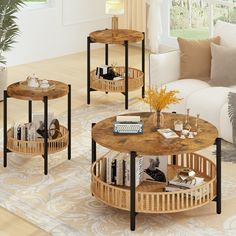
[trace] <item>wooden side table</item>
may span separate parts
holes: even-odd
[[[22,82],[18,82],[10,85],[8,87],[4,92],[4,115],[3,119],[4,135],[4,145],[3,166],[7,168],[7,153],[11,152],[15,152],[20,154],[31,155],[42,155],[44,159],[44,174],[47,175],[48,173],[48,154],[55,153],[64,149],[67,147],[68,151],[68,159],[71,160],[71,86],[64,83],[58,81],[54,81],[50,80],[49,83],[53,85],[52,88],[46,89],[31,89],[25,86],[22,86]],[[51,100],[62,97],[67,95],[68,127],[60,126],[61,137],[60,137],[55,140],[49,140],[46,134],[43,139],[33,141],[27,141],[17,140],[13,138],[11,129],[7,130],[7,102],[8,98],[13,98],[28,101],[28,122],[32,122],[32,101],[42,101],[44,104],[44,121],[45,133],[48,134],[48,100]]]
[[[137,31],[124,29],[113,30],[109,29],[97,31],[91,33],[87,39],[87,104],[90,104],[90,91],[105,91],[106,93],[111,92],[120,92],[125,95],[125,109],[128,109],[128,92],[142,87],[142,98],[145,94],[145,34]],[[109,44],[121,44],[125,46],[125,66],[122,68],[118,68],[119,72],[124,73],[124,80],[118,81],[113,81],[101,79],[97,79],[95,74],[95,70],[91,72],[90,55],[90,47],[91,43],[101,43],[105,44],[105,65],[108,65],[109,61],[108,60],[109,53],[108,48]],[[129,43],[134,43],[142,41],[142,71],[129,67],[128,56],[129,58],[128,47]]]
[[[92,174],[91,191],[96,198],[104,203],[117,208],[130,211],[130,226],[131,230],[135,230],[135,218],[137,213],[170,213],[184,211],[196,208],[207,204],[212,201],[216,201],[216,213],[221,214],[221,140],[218,136],[218,131],[213,125],[206,121],[199,119],[199,125],[201,132],[193,139],[187,138],[183,140],[179,138],[171,139],[166,139],[157,132],[153,120],[154,113],[145,113],[126,114],[129,115],[139,115],[144,123],[144,133],[137,135],[125,135],[127,134],[117,135],[113,134],[113,123],[116,119],[114,116],[92,125]],[[186,167],[194,170],[199,177],[204,177],[205,183],[192,189],[170,192],[165,192],[161,191],[157,183],[142,184],[135,189],[135,158],[139,155],[163,155],[168,156],[168,176],[170,170],[171,178],[175,176],[179,168]],[[130,154],[130,188],[122,186],[110,185],[101,179],[104,174],[101,167],[104,166],[105,158],[103,157],[97,160],[96,155],[96,145],[97,143],[109,149]],[[214,144],[216,144],[216,164],[207,158],[195,153],[195,152]],[[166,128],[173,128],[174,121],[186,119],[184,115],[164,113]],[[194,124],[196,118],[190,117],[190,123]]]

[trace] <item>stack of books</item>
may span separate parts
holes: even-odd
[[[126,186],[130,186],[130,156],[125,153],[120,153],[113,151],[107,155],[106,160],[106,182],[109,184]],[[143,157],[136,157],[136,167],[135,165],[136,173],[136,186],[137,186],[141,183],[142,179],[142,169]]]
[[[182,180],[176,176],[174,179],[170,180],[167,186],[166,187],[166,191],[170,192],[173,191],[185,189],[190,189],[198,186],[203,184],[204,182],[204,178],[199,177],[195,177],[193,180],[185,181]]]
[[[105,155],[105,160],[101,167],[102,169],[100,176],[101,180],[113,185],[127,186],[128,188],[130,185],[130,179],[131,175],[130,166],[130,154],[117,152],[115,151],[111,151]],[[166,184],[167,164],[167,156],[137,156],[135,159],[135,174],[136,188],[142,181],[150,181],[161,182]]]
[[[28,141],[35,141],[36,137],[36,131],[35,127],[33,123],[14,123],[13,128],[12,126],[13,133],[13,137],[15,140]]]
[[[176,176],[174,179],[170,180],[168,184],[165,189],[166,192],[172,192],[184,190],[191,189],[201,185],[205,183],[204,178],[199,177],[195,177],[195,179],[191,181],[183,181],[179,178]],[[200,192],[200,190],[197,190],[193,192],[188,194],[188,197],[192,197],[196,199],[199,199],[204,196],[208,194],[209,194],[209,190],[206,186],[206,188],[204,188],[203,192]]]

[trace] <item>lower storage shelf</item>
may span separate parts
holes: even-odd
[[[125,79],[120,80],[116,81],[114,80],[109,80],[97,78],[96,74],[96,70],[92,70],[90,74],[91,88],[92,88],[99,91],[110,92],[125,92]],[[143,72],[137,69],[133,68],[128,68],[128,91],[134,91],[143,86],[143,79],[144,75]],[[123,74],[125,73],[125,67],[117,67],[117,73],[121,74],[124,78]]]
[[[164,189],[163,184],[159,184],[154,182],[142,182],[136,189],[136,212],[151,213],[170,213],[183,211],[193,209],[209,203],[216,197],[216,167],[214,163],[206,157],[193,153],[176,155],[176,165],[173,165],[173,156],[168,156],[168,179],[172,179],[177,174],[177,170],[183,167],[191,168],[195,171],[198,177],[204,177],[205,182],[202,185],[189,189],[172,192],[165,192]],[[94,196],[99,200],[110,206],[129,211],[130,209],[130,192],[129,187],[111,185],[106,183],[104,180],[104,175],[102,165],[104,167],[105,157],[102,157],[93,164],[92,168],[91,191]]]
[[[7,134],[8,138],[7,143],[7,148],[11,151],[15,153],[32,156],[39,155],[43,155],[44,153],[44,140],[43,138],[39,139],[37,139],[34,141],[28,141],[18,140],[14,139],[13,134],[13,129],[9,129]],[[60,126],[60,133],[61,133],[60,137],[59,137],[55,139],[48,139],[48,154],[50,154],[58,152],[63,150],[67,148],[68,142],[68,131],[64,126]]]

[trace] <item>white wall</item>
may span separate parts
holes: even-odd
[[[27,63],[74,53],[86,50],[88,33],[93,31],[110,27],[110,19],[105,14],[105,0],[52,0],[51,5],[42,8],[34,9],[23,9],[18,15],[18,23],[21,33],[17,38],[17,42],[12,50],[6,54],[8,65],[9,66]],[[95,15],[94,9],[97,10]],[[78,19],[76,16],[78,13]]]

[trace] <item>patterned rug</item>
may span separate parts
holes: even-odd
[[[170,214],[138,214],[136,232],[130,232],[129,223],[129,212],[119,210],[111,208],[91,197],[90,188],[91,138],[90,135],[92,122],[97,122],[109,116],[127,112],[123,109],[125,104],[121,103],[114,106],[101,105],[95,106],[83,106],[73,112],[72,117],[72,160],[68,162],[65,151],[50,156],[49,161],[49,176],[43,175],[43,159],[39,157],[31,158],[9,154],[9,161],[7,169],[0,166],[0,205],[12,212],[56,236],[81,236],[94,235],[98,236],[113,235],[125,236],[128,235],[158,235],[183,236],[187,235],[200,236],[220,236],[224,235],[231,236],[236,236],[236,159],[235,150],[229,143],[223,143],[222,184],[223,198],[221,215],[215,214],[215,203],[213,202],[203,207],[186,212]],[[136,100],[131,100],[129,111],[141,111],[145,107]],[[211,156],[214,160],[212,153],[216,150],[213,146],[200,153]],[[98,147],[98,156],[107,151],[105,148]],[[66,120],[66,115],[59,117],[62,122]],[[2,147],[2,141],[0,141],[0,147]]]

